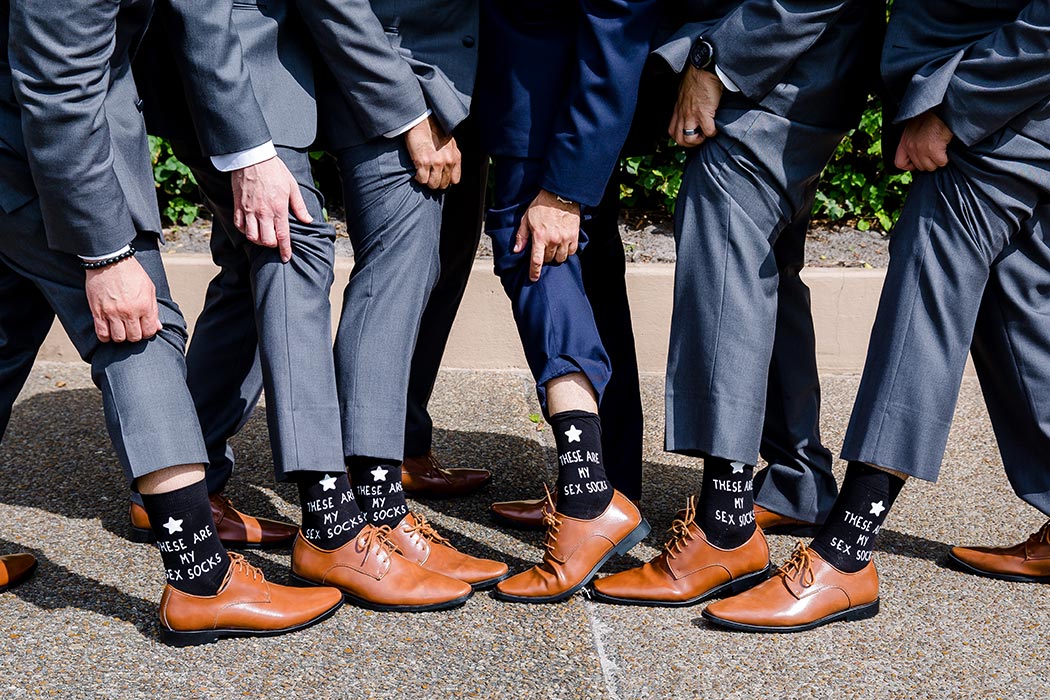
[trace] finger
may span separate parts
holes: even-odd
[[[101,342],[109,342],[111,338],[108,323],[105,319],[98,316],[93,315],[94,327],[96,335]]]
[[[149,339],[155,336],[160,329],[159,319],[152,313],[148,312],[139,319],[139,323],[141,331],[142,339]]]
[[[901,170],[910,171],[914,169],[914,165],[908,154],[903,142],[899,144],[895,153],[894,161],[894,165]]]
[[[949,161],[948,154],[946,150],[944,151],[938,151],[934,156],[934,161],[937,167],[943,167],[947,165]]]
[[[427,185],[430,189],[435,190],[441,189],[441,181],[443,168],[439,165],[434,164],[430,170],[430,176]]]
[[[700,122],[700,127],[705,138],[709,138],[714,137],[717,133],[717,128],[713,117],[706,115],[702,115]]]
[[[417,164],[417,169],[415,178],[421,185],[427,185],[430,178],[430,165],[423,163],[425,164]]]
[[[550,263],[554,260],[557,250],[557,246],[549,245],[550,246],[545,246],[544,251],[543,261],[545,264]]]
[[[570,241],[568,248],[568,256],[575,255],[578,250],[578,239]]]
[[[444,189],[448,188],[451,183],[452,179],[452,164],[447,164],[442,170],[440,189],[444,190]]]
[[[461,181],[462,171],[462,159],[461,154],[457,151],[455,160],[453,166],[451,178],[451,184],[457,184]]]
[[[564,263],[568,257],[569,253],[569,243],[567,242],[559,245],[555,251],[553,260],[559,264]]]
[[[274,220],[269,217],[258,219],[258,245],[266,247],[277,247],[277,237],[274,225]]]
[[[545,257],[545,248],[543,243],[539,241],[534,241],[532,251],[530,263],[530,279],[534,282],[539,280]]]
[[[108,321],[109,331],[111,340],[115,342],[123,342],[126,338],[126,333],[124,325],[120,319],[114,318],[110,318]]]
[[[289,222],[286,216],[279,216],[275,221],[275,233],[277,241],[277,245],[282,261],[287,262],[292,258],[292,247]]]
[[[312,223],[313,219],[308,210],[304,199],[296,183],[291,189],[289,201],[289,207],[292,214],[298,220],[303,223],[308,224]]]
[[[245,231],[245,215],[239,204],[235,208],[233,221],[236,229],[244,234]]]
[[[515,243],[513,249],[513,253],[520,253],[525,247],[529,239],[529,235],[526,223],[523,217],[515,235]]]
[[[129,342],[138,342],[142,340],[143,336],[142,330],[138,318],[132,318],[124,321],[125,335]]]
[[[259,239],[258,222],[254,215],[247,214],[244,223],[244,227],[242,230],[247,240],[253,243],[257,243]]]

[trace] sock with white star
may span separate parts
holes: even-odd
[[[202,480],[194,484],[166,493],[141,496],[165,567],[167,581],[173,587],[190,595],[209,596],[217,593],[230,566],[230,560],[226,550],[218,537],[208,498],[206,482]]]
[[[848,573],[858,572],[865,567],[871,559],[876,538],[892,505],[904,484],[904,479],[861,462],[850,461],[839,495],[826,521],[813,540],[811,548],[838,570]]]
[[[553,431],[557,448],[559,471],[557,487],[557,512],[567,516],[580,519],[594,519],[605,511],[612,499],[613,491],[606,474],[602,458],[600,417],[596,414],[584,411],[567,411],[550,416],[549,421]]]
[[[366,519],[354,498],[346,471],[328,472],[296,471],[291,477],[298,487],[302,512],[301,532],[303,537],[318,548],[329,551],[340,548],[355,537],[366,524]]]
[[[734,549],[746,543],[753,535],[756,527],[754,519],[753,480],[754,466],[741,462],[705,456],[697,515],[699,525],[710,543],[722,549]]]
[[[394,528],[408,513],[408,507],[402,484],[402,472],[400,464],[389,460],[356,456],[348,458],[351,479],[356,496],[369,522],[378,527],[384,525]]]

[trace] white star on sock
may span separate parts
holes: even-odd
[[[169,534],[173,534],[176,532],[182,532],[182,526],[183,520],[177,520],[170,516],[168,522],[164,523],[162,526],[168,530]]]
[[[580,442],[580,436],[582,433],[582,431],[575,428],[575,425],[570,425],[570,428],[564,433],[567,437],[569,443],[576,442]]]
[[[335,490],[337,478],[334,476],[326,474],[324,478],[320,480],[319,484],[323,487],[323,491],[331,490]]]
[[[745,465],[741,462],[732,462],[731,465],[733,474],[743,474]]]
[[[372,474],[374,481],[386,481],[388,470],[382,467],[383,466],[379,466],[370,472]]]
[[[880,501],[872,503],[870,513],[872,515],[879,516],[886,509],[881,500]]]

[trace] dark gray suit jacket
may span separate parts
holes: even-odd
[[[246,98],[249,109],[257,104],[260,111],[222,113],[181,97],[184,93],[175,86],[182,85],[185,94],[191,95],[199,80],[181,64],[179,47],[173,40],[172,28],[179,23],[173,0],[158,0],[158,10],[133,67],[144,102],[148,129],[151,134],[186,143],[199,141],[203,155],[212,156],[241,151],[272,139],[276,145],[297,148],[307,148],[316,139],[317,113],[314,95],[313,54],[309,50],[309,40],[289,0],[220,0],[209,4],[232,12],[232,25],[235,30],[230,49],[234,56],[243,56],[243,72],[229,71],[214,84],[219,92],[250,90],[255,97]],[[221,105],[226,102],[217,94],[213,104]]]
[[[334,150],[363,143],[400,128],[430,108],[440,125],[449,133],[468,115],[477,65],[478,1],[470,0],[294,0],[331,74],[332,90],[320,89],[320,118],[326,146]]]
[[[870,0],[687,0],[669,6],[670,35],[658,40],[654,53],[664,58],[675,72],[684,70],[693,41],[702,36],[714,45],[716,65],[738,86],[745,97],[776,114],[808,124],[852,129],[869,92],[874,92],[885,11],[883,4]]]
[[[1045,0],[896,0],[893,7],[883,55],[882,71],[887,87],[899,103],[898,123],[934,108],[962,143],[972,146],[1017,119],[1026,121],[1025,112],[1050,102],[1050,3]]]

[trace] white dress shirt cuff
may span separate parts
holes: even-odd
[[[714,67],[715,73],[722,83],[726,90],[733,92],[740,92],[740,88],[716,65]]]
[[[211,161],[214,167],[221,172],[229,172],[255,165],[270,159],[277,155],[275,147],[272,140],[258,146],[239,152],[214,156],[211,156]]]
[[[115,257],[123,254],[130,250],[130,245],[126,245],[121,248],[107,255],[87,257],[85,256],[77,256],[84,262],[91,263]]]
[[[383,134],[384,138],[394,138],[405,133],[425,120],[432,115],[432,109],[428,109],[423,114],[400,127]]]

